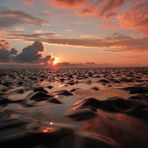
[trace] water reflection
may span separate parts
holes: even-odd
[[[109,100],[109,97],[113,97],[115,96],[122,97],[122,100],[126,100],[133,95],[121,88],[135,85],[140,87],[143,86],[147,87],[148,77],[147,76],[148,70],[126,69],[99,69],[77,68],[75,69],[60,69],[55,71],[46,69],[30,70],[13,70],[0,71],[1,76],[0,81],[0,147],[15,147],[44,148],[49,147],[56,148],[61,147],[65,148],[69,147],[73,148],[80,147],[78,148],[105,147],[105,148],[116,147],[121,148],[134,147],[148,147],[148,129],[146,120],[142,120],[142,118],[137,119],[123,114],[115,113],[109,113],[113,110],[119,110],[121,106],[122,111],[128,106],[120,104],[115,102],[107,104],[107,108],[109,112],[102,111],[100,105],[97,109],[96,103],[90,103],[85,105],[86,108],[80,108],[79,104],[82,100],[86,100],[90,97],[101,101],[104,100]],[[141,116],[143,115],[139,110],[145,111],[145,116],[147,107],[138,107],[137,113]],[[38,95],[38,99],[31,100],[30,96],[36,93],[40,93],[42,95]],[[58,99],[62,104],[56,104],[50,99]],[[142,100],[140,99],[135,101],[139,105]],[[81,120],[74,121],[74,116]],[[42,96],[50,96],[43,99]],[[146,95],[144,100],[148,99]],[[69,117],[73,113],[77,113]],[[146,89],[145,93],[147,93],[147,88]],[[18,85],[22,85],[19,88]],[[130,108],[133,110],[136,108]],[[145,106],[147,106],[145,102]]]
[[[90,120],[83,122],[83,125],[82,130],[87,131],[98,134],[101,134],[107,137],[110,137],[120,144],[123,147],[140,147],[141,145],[146,146],[148,145],[148,129],[147,125],[143,122],[135,118],[130,117],[126,115],[120,114],[113,114],[102,111],[99,111],[99,112],[98,116],[91,120]]]
[[[45,128],[41,128],[41,132],[45,133],[49,133],[54,131],[54,128],[44,127]]]

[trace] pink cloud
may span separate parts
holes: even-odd
[[[33,0],[21,0],[22,2],[22,4],[26,5],[24,6],[33,7],[34,5],[34,4]]]
[[[122,28],[129,29],[135,29],[143,33],[143,34],[148,35],[148,9],[147,10],[148,6],[148,1],[144,3],[141,3],[135,6],[130,9],[129,9],[121,14],[118,15],[119,24]]]
[[[96,17],[100,19],[101,18],[104,22],[105,26],[109,26],[109,28],[111,28],[116,25],[117,28],[117,26],[115,23],[111,26],[109,25],[113,22],[110,22],[112,17],[113,18],[114,18],[119,26],[123,29],[130,29],[137,30],[146,35],[148,34],[148,28],[147,30],[148,22],[148,1],[146,0],[43,0],[47,5],[47,2],[50,6],[55,7],[59,9],[68,9],[74,12],[76,15],[81,16],[92,16]],[[30,0],[22,0],[22,1],[25,5],[32,6],[35,2],[36,1]],[[130,6],[133,6],[130,8],[128,8],[128,5],[123,9],[120,8],[124,8],[121,6],[125,6],[124,4],[128,3],[126,2],[130,2]],[[122,11],[122,13],[121,14],[121,9]],[[125,9],[126,7],[126,11]]]
[[[134,29],[139,31],[147,35],[148,33],[148,28],[147,30],[148,22],[148,1],[143,0],[137,1],[139,0],[131,0],[131,5],[132,3],[133,7],[128,9],[125,12],[123,9],[123,13],[119,12],[121,11],[121,7],[127,2],[129,1],[125,0],[101,0],[97,1],[89,0],[61,0],[46,0],[47,2],[53,6],[58,8],[62,8],[71,9],[75,13],[80,16],[94,16],[103,20],[109,22],[109,18],[115,17],[113,18],[117,19],[119,26],[123,28],[124,29]]]
[[[103,18],[107,17],[108,18],[114,16],[117,12],[120,7],[124,4],[125,0],[102,0],[98,1],[88,0],[56,0],[44,0],[47,2],[51,5],[58,8],[64,8],[74,10],[75,13],[81,16],[90,16],[105,17]]]
[[[4,40],[0,40],[0,50],[8,49],[9,47],[9,43]]]
[[[119,8],[121,8],[125,1],[126,0],[103,0],[102,2],[102,6],[100,3],[100,15],[99,13],[100,16],[109,17],[116,15],[117,12]]]

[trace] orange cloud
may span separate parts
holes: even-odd
[[[148,35],[148,0],[147,2],[141,3],[133,7],[125,12],[122,12],[124,13],[118,15],[119,25],[123,28],[135,29],[141,32],[146,35]]]
[[[89,4],[90,0],[45,0],[50,4],[51,4],[56,7],[60,8],[64,8],[73,9],[85,7]]]
[[[126,12],[124,9],[122,14],[120,11],[122,6],[127,2],[129,1],[125,0],[61,0],[46,0],[49,4],[55,7],[60,8],[64,8],[73,10],[77,15],[82,16],[95,16],[104,20],[105,20],[114,16],[117,20],[119,23],[120,27],[124,28],[125,29],[134,29],[139,31],[147,35],[148,33],[148,28],[147,30],[148,22],[148,1],[143,0],[137,1],[139,0],[132,0],[130,1],[133,6],[133,7],[126,10]]]
[[[125,0],[101,0],[97,1],[93,0],[44,0],[47,2],[51,5],[55,7],[60,8],[72,9],[77,14],[81,16],[93,16],[106,17],[108,18],[115,15],[116,14],[118,9],[124,4]]]
[[[97,16],[98,12],[97,14],[98,10],[98,8],[90,6],[90,7],[84,9],[77,13],[79,16]]]
[[[100,3],[100,14],[98,15],[105,17],[110,17],[116,15],[117,12],[119,8],[122,8],[120,7],[124,4],[125,0],[103,0],[102,2],[102,6]]]
[[[43,2],[47,3],[52,6],[61,9],[69,9],[73,11],[74,11],[75,14],[81,16],[94,16],[98,18],[100,18],[106,22],[104,23],[111,21],[108,19],[114,17],[117,21],[120,27],[121,27],[124,29],[134,29],[139,31],[147,35],[148,33],[148,28],[147,30],[148,22],[148,1],[146,0],[43,0]],[[30,5],[30,6],[35,4],[35,1],[33,0],[22,0],[22,2],[26,5]],[[128,5],[123,9],[122,10],[122,14],[121,11],[120,11],[123,5],[127,3],[128,2],[134,6],[131,8],[130,9]],[[125,9],[126,7],[126,11]]]

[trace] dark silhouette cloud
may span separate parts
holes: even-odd
[[[17,50],[14,48],[13,48],[10,50],[10,54],[15,55],[17,55]]]
[[[38,62],[40,59],[41,61],[42,55],[43,50],[44,52],[44,47],[42,43],[38,41],[36,41],[31,45],[29,46],[24,48],[21,53],[16,56],[16,61],[27,62]]]
[[[40,62],[42,63],[49,64],[51,62],[52,64],[52,56],[51,55],[47,55],[47,56],[41,59]]]
[[[4,40],[0,40],[0,61],[8,61],[12,60],[13,56],[17,54],[17,50],[13,48],[11,50],[7,49],[9,48],[9,43]]]
[[[0,52],[0,61],[9,61],[9,58],[10,54],[9,50],[5,49],[1,49]]]
[[[44,51],[45,50],[43,45],[42,42],[38,41],[36,41],[31,45],[27,47],[24,48],[21,52],[22,53],[17,54],[18,51],[14,48],[9,49],[9,43],[4,40],[0,40],[0,62],[11,62],[28,63],[39,63],[50,64],[51,61],[52,63],[54,59],[55,58],[50,55],[45,56],[47,57],[43,57],[42,55]]]

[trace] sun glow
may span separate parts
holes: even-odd
[[[60,61],[58,57],[54,57],[53,65],[57,65]]]
[[[42,51],[38,51],[37,55],[38,53],[38,55],[42,55],[43,52]]]

